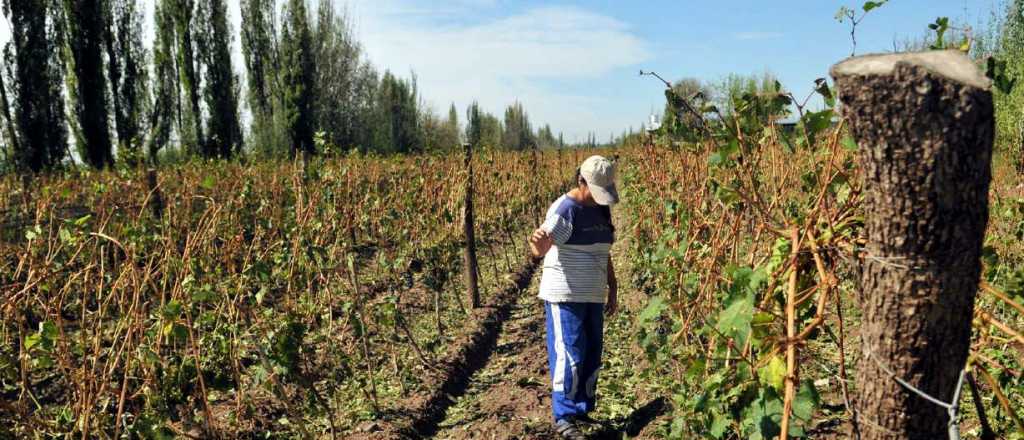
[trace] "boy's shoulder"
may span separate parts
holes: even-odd
[[[547,216],[557,215],[567,220],[571,220],[574,216],[576,211],[578,210],[579,204],[571,197],[566,194],[564,194],[554,201],[547,212]]]

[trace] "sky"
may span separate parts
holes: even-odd
[[[672,81],[688,76],[715,82],[730,73],[759,74],[767,70],[777,75],[784,86],[802,98],[811,92],[815,78],[826,77],[830,66],[851,54],[849,28],[833,18],[841,5],[857,6],[859,1],[787,0],[564,1],[454,0],[450,1],[357,0],[347,5],[358,35],[375,64],[398,73],[416,72],[423,97],[441,112],[453,101],[460,109],[474,100],[498,115],[508,103],[522,101],[535,125],[548,122],[556,132],[564,131],[567,141],[584,139],[592,131],[601,140],[641,124],[664,106],[663,85],[650,77],[639,77],[639,70],[654,71]],[[857,27],[858,53],[893,51],[893,40],[922,35],[937,16],[950,16],[973,24],[996,9],[997,0],[894,0],[873,12]]]
[[[639,77],[639,70],[653,71],[672,81],[689,76],[714,82],[731,73],[750,74],[772,73],[799,98],[810,93],[815,79],[827,76],[829,66],[850,55],[852,47],[848,25],[834,20],[840,6],[858,6],[863,0],[676,0],[620,1],[449,0],[336,0],[337,7],[349,16],[370,60],[378,67],[406,77],[415,72],[423,101],[443,116],[453,102],[463,115],[467,105],[477,100],[483,108],[500,116],[507,105],[522,101],[536,129],[547,122],[556,133],[564,132],[566,141],[582,141],[592,132],[601,140],[639,126],[664,107],[663,85],[650,77]],[[868,15],[857,28],[858,54],[893,51],[893,41],[924,34],[927,24],[944,15],[972,25],[989,16],[1002,0],[893,0]],[[244,77],[237,34],[240,24],[238,0],[228,0],[235,36],[233,47],[236,70]],[[9,40],[9,23],[0,22],[0,43]],[[150,23],[154,0],[140,0]]]

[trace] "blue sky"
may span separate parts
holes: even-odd
[[[815,79],[826,76],[829,66],[849,55],[851,47],[847,26],[833,19],[840,6],[859,6],[865,0],[659,0],[635,1],[387,0],[335,0],[336,6],[352,19],[356,32],[373,64],[403,76],[415,71],[424,101],[440,114],[446,114],[449,104],[455,102],[461,113],[475,99],[486,109],[500,116],[505,106],[517,100],[525,104],[535,126],[548,122],[556,132],[564,132],[567,141],[583,140],[592,131],[602,140],[645,122],[652,110],[659,113],[664,104],[663,87],[649,77],[639,78],[638,70],[652,70],[673,81],[687,76],[715,82],[730,73],[758,74],[769,70],[799,97],[807,96]],[[972,25],[989,16],[1005,0],[893,0],[870,14],[858,28],[858,53],[892,51],[894,40],[921,35],[937,16],[947,16]],[[239,0],[228,0],[235,34],[240,27]],[[237,34],[233,43],[235,69],[245,81]],[[9,24],[0,22],[0,44],[9,40]],[[142,0],[149,24],[155,0]],[[146,31],[151,41],[152,27],[147,24]]]
[[[759,73],[767,70],[777,75],[785,86],[801,97],[810,92],[814,79],[826,76],[829,66],[851,54],[848,26],[833,19],[840,5],[859,6],[863,1],[792,0],[646,1],[580,1],[558,2],[483,0],[432,2],[401,0],[356,0],[347,6],[371,59],[380,67],[404,74],[415,70],[424,98],[442,113],[453,100],[461,110],[474,98],[491,111],[499,114],[505,105],[517,99],[525,104],[535,125],[548,121],[556,131],[564,131],[567,140],[582,139],[592,130],[601,140],[645,121],[652,108],[657,112],[663,105],[662,87],[652,79],[638,77],[638,70],[653,70],[668,78],[695,77],[713,81],[731,73]],[[858,27],[858,53],[891,51],[895,39],[922,35],[938,15],[974,24],[997,8],[1000,0],[895,0],[872,12]]]

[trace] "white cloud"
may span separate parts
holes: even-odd
[[[763,40],[782,38],[785,35],[781,32],[748,31],[746,32],[733,33],[733,38],[740,41]]]
[[[635,65],[650,58],[651,54],[646,44],[621,21],[576,7],[537,7],[518,14],[499,17],[479,18],[492,0],[463,0],[440,8],[426,8],[401,1],[358,3],[352,9],[359,35],[372,61],[380,68],[386,68],[403,75],[415,70],[422,94],[439,109],[447,108],[449,102],[456,102],[460,109],[475,99],[487,109],[497,113],[510,103],[517,100],[524,103],[535,125],[550,123],[555,130],[564,130],[568,139],[581,138],[591,129],[601,133],[621,130],[629,124],[603,112],[614,112],[614,103],[598,96],[567,93],[550,84],[556,81],[595,82],[616,69]]]

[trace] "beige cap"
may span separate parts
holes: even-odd
[[[595,155],[586,159],[580,167],[580,175],[587,183],[589,189],[595,201],[601,205],[613,205],[619,202],[619,198],[615,184],[615,172],[613,163],[603,156]]]

